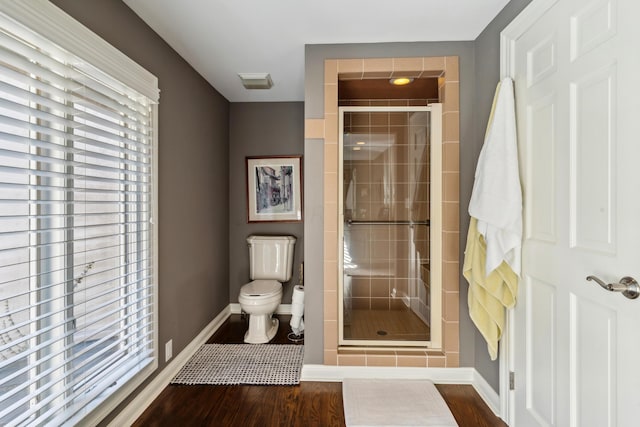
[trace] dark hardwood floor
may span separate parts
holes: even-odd
[[[342,398],[342,383],[322,382],[303,382],[298,386],[248,386],[168,385],[136,422],[133,426],[258,426],[262,427],[315,426],[329,427],[345,425]],[[504,422],[495,416],[470,385],[436,385],[461,427],[490,427],[507,426]],[[242,343],[247,322],[238,315],[233,316],[209,339],[208,343]],[[281,325],[278,334],[272,342],[282,344],[291,343],[287,338],[289,316],[280,316]]]

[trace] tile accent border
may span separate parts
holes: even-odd
[[[363,366],[459,367],[459,220],[459,130],[459,60],[457,56],[441,57],[327,59],[324,63],[324,119],[305,119],[305,137],[324,139],[324,281],[323,285],[324,301],[324,365]],[[394,75],[410,75],[414,77],[437,77],[439,81],[439,100],[443,105],[443,159],[442,172],[443,178],[442,281],[442,307],[443,346],[442,351],[421,350],[408,352],[391,350],[379,351],[338,349],[338,267],[338,235],[336,224],[339,216],[338,201],[338,81],[346,79],[383,78]]]

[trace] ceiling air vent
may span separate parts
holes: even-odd
[[[269,73],[239,73],[238,75],[246,89],[269,89],[273,86],[273,82]]]

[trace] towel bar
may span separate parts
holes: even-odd
[[[348,226],[355,225],[411,225],[409,226],[418,225],[423,225],[430,226],[430,220],[420,221],[361,221],[347,220],[346,222]]]

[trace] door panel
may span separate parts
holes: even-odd
[[[528,305],[526,311],[529,317],[526,322],[527,328],[527,362],[526,369],[528,382],[527,399],[527,405],[532,415],[542,425],[554,425],[557,411],[555,397],[557,372],[555,363],[557,350],[555,342],[556,318],[556,287],[547,283],[529,277],[525,284],[526,300]]]
[[[571,339],[569,347],[570,373],[570,393],[571,397],[570,420],[577,426],[616,426],[614,405],[616,392],[616,353],[617,349],[616,336],[616,310],[593,300],[573,294],[570,297],[570,335]]]
[[[555,136],[556,132],[555,113],[557,100],[555,95],[552,91],[549,96],[544,97],[531,105],[527,106],[527,126],[526,133],[529,139],[539,142],[529,147],[530,151],[528,155],[530,162],[529,170],[531,175],[527,181],[530,183],[528,196],[537,203],[525,203],[530,209],[528,228],[526,232],[526,238],[541,241],[552,243],[556,241],[555,211],[556,202],[555,183],[556,178],[555,167]]]
[[[614,254],[616,246],[614,225],[616,198],[613,173],[616,168],[614,131],[612,125],[615,119],[616,93],[616,66],[612,65],[588,74],[579,80],[570,83],[570,160],[571,210],[570,214],[571,234],[571,247],[601,251]]]

